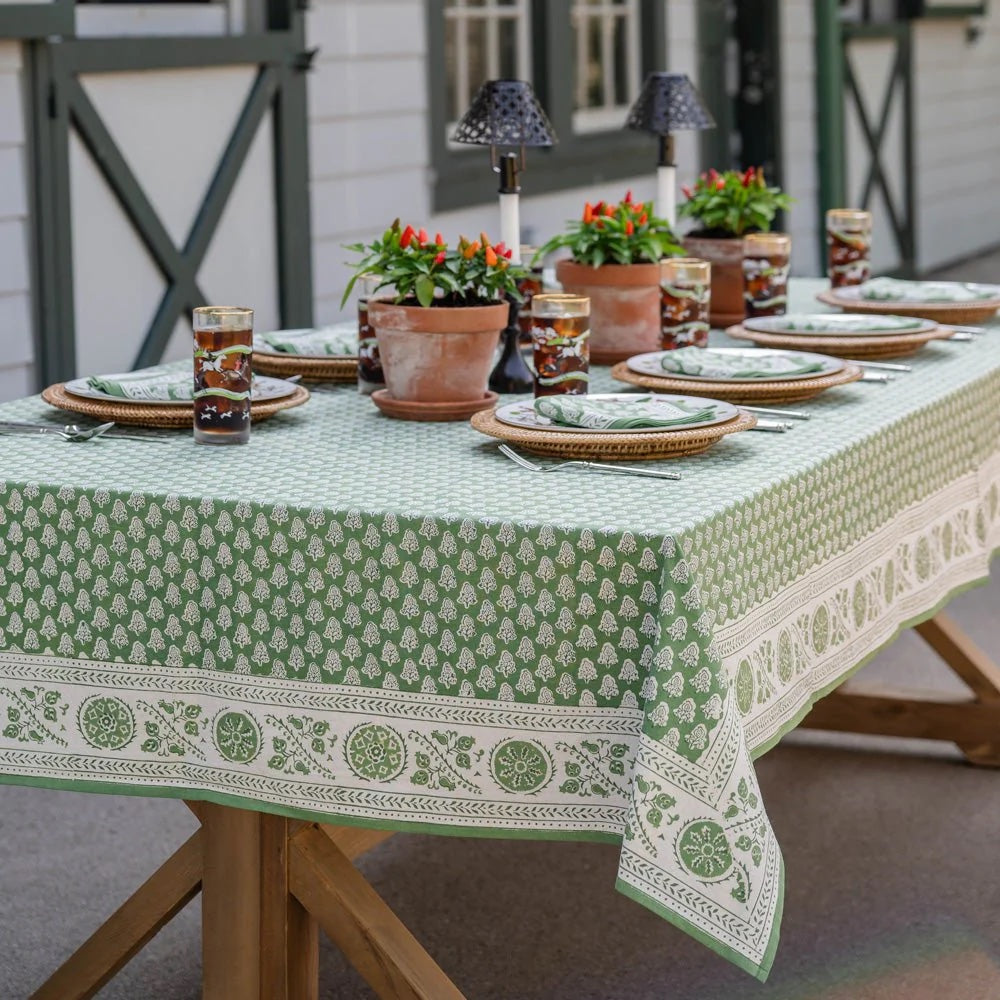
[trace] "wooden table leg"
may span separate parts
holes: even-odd
[[[202,911],[203,973],[203,1000],[260,1000],[261,856],[261,813],[203,803],[201,809],[203,844]]]
[[[84,1000],[94,995],[167,923],[197,894],[201,883],[202,867],[202,834],[198,830],[32,995],[32,1000]]]
[[[316,918],[325,932],[383,1000],[464,1000],[460,992],[356,869],[327,833],[314,824],[298,831],[292,838],[289,849],[289,885],[293,894]]]
[[[279,816],[263,815],[262,820],[261,934],[261,955],[260,992],[261,1000],[318,1000],[318,926],[316,921],[289,891],[288,864],[290,834],[303,825]]]
[[[978,765],[1000,767],[1000,669],[960,628],[948,615],[940,614],[915,627],[918,633],[973,692],[972,698],[943,698],[935,694],[902,690],[862,688],[859,684],[847,686],[818,701],[801,725],[809,728],[949,741],[958,745],[970,762]]]

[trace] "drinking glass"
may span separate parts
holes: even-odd
[[[194,350],[194,440],[202,444],[244,444],[249,441],[251,425],[251,370],[253,310],[242,307],[218,306],[202,306],[193,310]]]
[[[828,252],[828,276],[834,288],[861,284],[868,280],[870,273],[872,214],[868,211],[848,209],[831,209],[826,212],[826,228]]]
[[[368,301],[375,293],[380,280],[377,275],[361,275],[358,282],[359,294],[357,302],[359,347],[358,366],[358,388],[361,393],[368,395],[377,390],[386,387],[375,330],[368,322]]]
[[[534,372],[535,376],[534,396],[542,396],[564,394],[586,394],[588,390],[589,372],[590,297],[563,293],[538,293],[533,296],[531,310]]]
[[[695,258],[669,258],[660,262],[661,314],[661,350],[668,350],[689,346],[706,347],[710,328],[709,320],[711,287],[711,262]]]
[[[541,263],[534,265],[532,261],[537,250],[535,246],[520,245],[520,255],[523,266],[528,269],[529,274],[518,282],[518,290],[522,297],[518,312],[518,324],[521,332],[520,341],[523,346],[530,346],[532,342],[531,333],[533,324],[531,310],[531,303],[534,295],[543,292],[543,268]]]
[[[791,237],[782,233],[755,233],[745,237],[743,241],[744,310],[746,318],[780,315],[785,315],[787,308],[787,287],[791,246]]]

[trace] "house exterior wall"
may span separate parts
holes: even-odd
[[[32,369],[34,354],[30,292],[28,205],[24,101],[24,87],[20,43],[0,41],[0,400],[23,396],[34,390]]]
[[[432,212],[429,137],[429,99],[426,66],[426,16],[422,0],[317,0],[307,17],[307,44],[320,47],[309,89],[314,264],[315,318],[318,323],[329,322],[344,314],[338,303],[350,272],[343,264],[352,257],[342,244],[371,238],[398,216],[454,239],[459,233],[476,234],[482,229],[498,236],[499,222],[495,178],[489,171],[486,151],[469,153],[483,157],[483,201],[480,205],[445,213]],[[531,150],[523,183],[521,214],[522,234],[526,242],[544,240],[580,212],[584,199],[618,199],[629,186],[642,201],[654,196],[655,145],[651,139],[648,162],[637,163],[635,176],[608,184],[531,197]],[[666,11],[670,67],[696,76],[695,0],[671,0]],[[682,133],[677,144],[680,183],[690,179],[697,162],[697,137]]]

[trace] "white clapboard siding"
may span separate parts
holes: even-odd
[[[19,397],[34,391],[32,323],[29,292],[30,284],[24,107],[20,46],[14,42],[1,42],[0,47],[0,192],[0,401]]]
[[[818,153],[816,119],[815,35],[812,0],[785,0],[781,8],[781,87],[783,138],[783,188],[795,197],[795,203],[786,216],[786,226],[793,239],[792,270],[796,275],[814,275],[820,272],[818,237]]]
[[[967,256],[981,248],[1000,244],[1000,200],[996,195],[996,166],[1000,156],[1000,12],[996,3],[991,3],[989,16],[978,21],[983,33],[974,41],[967,40],[965,20],[920,22],[915,29],[915,155],[918,166],[917,200],[920,207],[917,232],[918,266],[932,268]]]
[[[339,302],[350,272],[344,264],[351,256],[341,244],[371,238],[397,215],[450,237],[485,230],[499,238],[495,177],[489,171],[486,150],[471,150],[469,155],[483,160],[483,204],[439,215],[431,212],[431,159],[429,147],[426,20],[423,0],[317,0],[307,15],[307,40],[320,49],[309,83],[311,181],[316,322],[328,322],[343,314]],[[522,233],[525,240],[542,241],[579,212],[585,199],[619,198],[629,186],[637,199],[653,198],[656,146],[651,138],[648,159],[636,163],[636,177],[602,186],[531,196],[531,152],[523,180]],[[668,7],[669,68],[696,76],[695,0],[671,0]],[[677,145],[681,179],[689,180],[697,162],[697,136],[681,135]]]

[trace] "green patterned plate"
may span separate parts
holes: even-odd
[[[810,372],[794,373],[771,373],[766,376],[740,377],[717,375],[695,375],[665,370],[660,361],[666,352],[652,352],[628,358],[627,366],[630,370],[642,375],[696,382],[753,384],[763,382],[791,381],[823,377],[843,370],[845,362],[837,358],[814,353],[773,349],[721,348],[705,348],[706,360],[712,356],[719,356],[728,360],[734,358],[745,359],[750,364],[758,363],[762,357],[780,357],[803,364],[820,364],[821,368]]]
[[[742,324],[745,329],[770,334],[786,334],[807,336],[844,336],[901,335],[927,332],[936,326],[934,322],[911,317],[891,315],[881,315],[876,318],[850,314],[819,313],[815,314],[789,314],[782,316],[761,317],[745,319]]]
[[[67,382],[64,387],[66,392],[79,397],[124,405],[131,403],[156,406],[182,406],[186,404],[193,405],[192,400],[165,399],[134,399],[115,396],[90,386],[86,378],[79,378]],[[286,380],[265,376],[254,376],[252,384],[252,399],[257,402],[280,399],[290,396],[298,390],[296,384]]]
[[[670,426],[633,427],[625,430],[573,426],[556,423],[534,412],[534,400],[524,400],[508,403],[495,409],[495,418],[501,422],[517,427],[566,433],[613,435],[647,433],[660,433],[712,426],[730,421],[739,415],[738,409],[730,403],[697,396],[661,394],[651,396],[632,393],[589,394],[589,400],[622,402],[627,403],[643,401],[644,405],[668,415],[676,413],[676,405],[700,411],[710,404],[716,408],[714,416],[705,420]]]

